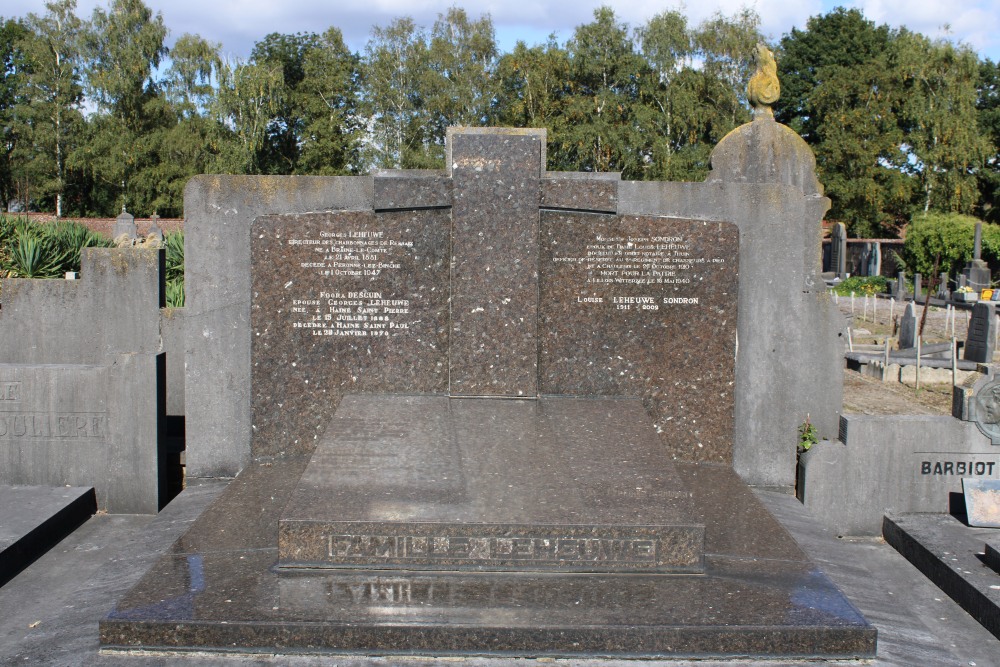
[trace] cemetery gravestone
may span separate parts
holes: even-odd
[[[154,212],[150,219],[150,226],[146,237],[155,239],[158,243],[162,243],[164,239],[164,235],[162,229],[159,225],[159,216]]]
[[[253,454],[260,462],[238,478],[215,507],[101,624],[105,647],[318,647],[333,651],[531,655],[867,655],[874,649],[874,632],[813,567],[726,464],[732,459],[738,233],[730,222],[616,213],[607,178],[544,173],[544,134],[537,131],[461,130],[449,132],[449,172],[376,177],[372,210],[260,216],[252,231]],[[190,586],[194,562],[199,563],[198,591]],[[262,508],[247,505],[246,496],[267,498]],[[800,601],[819,597],[822,609]],[[219,531],[236,520],[243,529]]]
[[[965,360],[983,363],[991,363],[993,358],[996,336],[996,319],[994,313],[994,307],[992,303],[980,302],[974,305],[966,339],[963,356]]]
[[[975,227],[974,246],[974,251],[973,258],[965,268],[963,272],[967,280],[967,284],[974,292],[978,293],[990,287],[992,278],[989,266],[981,258],[982,232],[982,222],[977,222]]]
[[[938,277],[938,285],[937,296],[939,299],[946,300],[950,297],[950,291],[948,285],[949,277],[946,272],[941,272]]]
[[[843,279],[847,277],[847,237],[846,226],[842,223],[835,223],[832,231],[831,244],[831,262],[832,268],[837,278]]]
[[[906,294],[906,289],[905,272],[901,271],[897,273],[896,286],[896,290],[893,296],[899,301],[904,301]]]
[[[123,206],[122,211],[117,218],[113,227],[112,236],[113,239],[118,239],[124,236],[127,239],[137,239],[137,227],[134,216],[128,213]]]
[[[914,348],[916,344],[917,326],[917,319],[914,305],[911,301],[906,306],[900,320],[898,334],[898,343],[899,349],[909,349]]]
[[[165,358],[160,352],[160,308],[163,304],[162,282],[164,257],[162,251],[134,248],[120,250],[88,248],[83,251],[80,281],[8,279],[3,282],[0,330],[16,333],[0,337],[0,479],[2,485],[94,486],[99,509],[117,513],[155,513],[166,502],[164,448],[165,392]],[[24,344],[24,331],[33,331],[30,345]]]

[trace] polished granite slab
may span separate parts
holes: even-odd
[[[641,401],[632,399],[543,398],[536,400],[463,399],[440,396],[353,396],[344,397],[281,519],[279,535],[280,566],[535,571],[548,570],[594,572],[700,572],[703,568],[704,527],[693,521],[688,492],[657,437]]]
[[[876,631],[802,552],[728,466],[712,464],[677,464],[676,472],[690,495],[692,520],[705,525],[705,575],[650,574],[473,573],[366,570],[302,570],[290,573],[276,569],[279,519],[309,461],[292,459],[253,465],[239,476],[99,625],[102,650],[197,650],[275,653],[363,653],[367,655],[457,655],[656,657],[765,657],[850,658],[874,656]]]

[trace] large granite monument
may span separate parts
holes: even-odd
[[[373,177],[370,205],[311,211],[254,209],[248,237],[250,465],[100,625],[106,650],[169,649],[447,655],[863,657],[874,653],[875,631],[804,555],[733,470],[740,410],[756,410],[771,400],[739,395],[740,363],[762,364],[765,342],[736,335],[746,307],[754,315],[771,301],[743,297],[745,256],[755,277],[762,271],[761,240],[718,214],[730,204],[698,209],[689,192],[671,205],[691,212],[666,216],[645,210],[653,193],[629,198],[633,210],[623,210],[620,181],[605,175],[546,173],[544,130],[452,129],[448,135],[447,168],[442,172],[390,172]],[[804,214],[803,186],[817,186],[805,153],[771,165],[776,184],[745,183],[736,167],[748,159],[741,144],[780,157],[787,136],[765,115],[724,142],[713,197],[752,202],[753,220],[772,222],[785,200]],[[802,257],[790,269],[797,291],[818,272],[818,218],[815,231],[793,231],[794,242],[814,241],[809,261]],[[815,323],[826,316],[819,305],[806,314]]]

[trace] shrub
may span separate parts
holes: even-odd
[[[872,295],[885,292],[887,291],[887,279],[882,276],[871,276],[867,277],[859,276],[852,276],[838,284],[834,289],[835,293],[842,296],[849,296],[852,292],[858,295]]]
[[[918,272],[927,277],[933,272],[936,257],[940,255],[939,272],[947,272],[950,276],[959,273],[972,258],[977,218],[951,213],[927,213],[914,217],[908,227],[901,257],[908,273]],[[992,266],[1000,265],[1000,225],[983,224],[982,259]]]
[[[170,307],[183,307],[185,302],[184,295],[184,235],[182,231],[167,233],[164,237],[166,280],[166,304]]]
[[[0,245],[4,249],[0,253],[0,270],[14,277],[31,278],[58,278],[71,271],[80,271],[81,252],[84,247],[108,247],[111,242],[80,223],[63,221],[53,224],[41,224],[32,222],[27,218],[0,216]]]

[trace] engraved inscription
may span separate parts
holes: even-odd
[[[984,476],[993,477],[995,470],[995,466],[1000,469],[996,461],[983,461],[924,460],[920,462],[920,475],[952,476]]]
[[[648,538],[588,538],[557,536],[542,537],[536,536],[506,537],[483,536],[386,536],[332,534],[327,536],[327,556],[330,560],[349,562],[356,559],[386,559],[423,562],[463,560],[470,561],[511,561],[540,563],[551,562],[609,563],[657,563],[657,540]]]
[[[11,402],[17,402],[21,400],[22,392],[22,383],[19,381],[11,381],[9,382],[0,382],[0,401]]]
[[[375,288],[354,291],[332,288],[328,291],[321,291],[317,294],[296,297],[291,300],[291,328],[309,332],[312,336],[386,337],[409,330],[414,323],[411,317],[411,301]],[[287,244],[303,251],[298,263],[302,269],[314,270],[316,274],[341,286],[347,281],[359,286],[378,281],[381,286],[388,275],[401,270],[408,254],[413,252],[413,240],[389,237],[384,231],[349,230],[335,231],[319,231],[318,238],[295,238],[287,240]]]
[[[696,278],[692,273],[705,263],[724,264],[726,260],[722,257],[708,258],[696,255],[689,240],[683,236],[615,236],[596,234],[593,240],[585,246],[585,254],[558,256],[553,256],[553,262],[579,264],[585,268],[588,274],[586,283],[593,284],[644,285],[690,285]],[[581,297],[581,302],[604,302],[598,297]],[[649,296],[648,304],[655,305],[655,301]]]
[[[288,239],[288,246],[304,246],[311,254],[299,263],[302,268],[316,269],[319,274],[325,276],[339,276],[376,278],[384,271],[401,269],[401,263],[395,259],[396,251],[401,248],[412,248],[414,242],[395,239],[385,238],[385,231],[322,231],[319,239]]]
[[[383,298],[382,292],[320,292],[318,299],[293,299],[291,310],[293,317],[292,328],[313,330],[313,335],[338,336],[387,336],[392,333],[409,329],[410,300]]]
[[[34,413],[30,412],[0,412],[0,440],[55,440],[68,441],[77,440],[86,441],[105,438],[107,434],[106,414],[102,413],[81,412]]]

